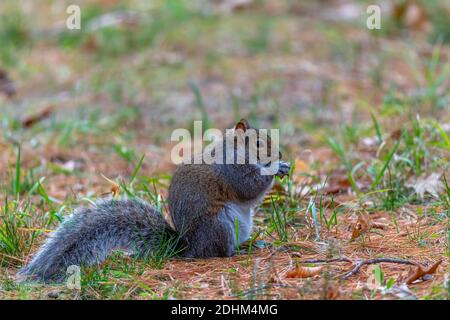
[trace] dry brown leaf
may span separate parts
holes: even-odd
[[[312,267],[297,266],[294,270],[287,273],[286,277],[289,278],[304,278],[313,277],[320,274],[324,266]]]
[[[119,196],[120,190],[120,186],[116,184],[114,184],[114,186],[113,184],[111,188],[111,192],[113,196],[114,198],[115,196],[115,198]]]
[[[417,280],[421,279],[422,278],[426,275],[430,275],[434,274],[437,270],[437,269],[442,262],[442,260],[439,260],[429,268],[425,270],[420,266],[418,266],[416,270],[408,276],[406,280],[405,279],[406,284],[411,284]]]
[[[350,188],[351,188],[351,184],[348,178],[347,174],[346,174],[342,172],[337,172],[335,173],[334,173],[330,176],[329,177],[327,181],[327,185],[324,189],[323,187],[323,192],[329,194],[335,194],[345,192]]]
[[[361,214],[358,218],[357,222],[352,226],[352,233],[351,240],[354,240],[360,236],[370,230],[370,222],[367,218],[362,215]]]
[[[119,196],[120,192],[120,187],[117,183],[103,175],[104,174],[101,174],[104,179],[111,183],[111,187],[110,192],[101,195],[106,195],[111,193],[115,199],[116,198]]]
[[[333,196],[334,202],[334,207],[339,206],[345,205],[353,202],[357,201],[357,199],[355,195],[349,194],[338,194]]]
[[[424,275],[424,271],[423,270],[420,266],[415,269],[415,271],[412,267],[409,272],[409,273],[404,282],[407,284],[411,284],[415,281],[422,277]],[[404,281],[402,280],[405,278],[401,277],[402,279],[400,280]]]
[[[388,223],[372,221],[370,227],[372,228],[385,230],[388,229],[389,225]]]
[[[407,7],[404,18],[404,22],[407,27],[419,30],[421,30],[425,29],[427,24],[428,20],[427,14],[423,6],[422,7],[419,3],[410,1],[410,5]]]
[[[325,289],[325,294],[324,298],[327,300],[334,300],[338,299],[340,294],[339,289],[337,286],[333,285],[327,285]]]
[[[52,105],[45,108],[38,113],[37,113],[26,118],[22,121],[22,126],[26,128],[29,128],[48,117],[52,114],[55,107],[55,106]]]
[[[427,13],[424,7],[418,1],[414,0],[409,0],[399,3],[395,3],[393,9],[393,14],[394,20],[408,28],[419,30],[426,30],[429,25],[429,21]]]
[[[83,47],[82,47],[86,52],[93,53],[98,51],[99,50],[99,46],[98,42],[94,36],[92,35],[90,35],[84,43]]]
[[[437,270],[439,266],[442,262],[442,260],[437,261],[435,264],[433,264],[426,272],[425,270],[425,274],[434,274]]]

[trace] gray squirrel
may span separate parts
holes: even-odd
[[[177,166],[171,181],[167,200],[173,227],[167,222],[162,213],[149,204],[137,199],[115,199],[99,201],[95,206],[78,209],[61,223],[35,255],[29,264],[19,270],[18,276],[21,281],[27,280],[38,281],[47,283],[64,281],[66,269],[72,265],[93,265],[104,261],[113,250],[125,250],[133,252],[138,258],[147,258],[169,237],[178,239],[176,244],[180,249],[177,256],[190,258],[227,257],[233,255],[241,244],[249,239],[251,235],[253,211],[273,185],[275,176],[282,177],[289,174],[290,164],[280,160],[281,152],[276,164],[277,168],[273,174],[262,174],[260,169],[268,165],[260,163],[260,156],[258,152],[257,163],[233,164],[212,163],[182,164]],[[260,143],[266,144],[266,150],[273,148],[270,136],[258,136],[256,146],[248,146],[248,139],[236,139],[236,135],[244,133],[251,128],[246,119],[241,119],[234,127],[232,138],[226,136],[219,143],[225,145],[228,139],[234,139],[235,144],[231,150],[224,147],[220,152],[233,152],[238,157],[242,149],[237,148],[239,144],[245,144],[244,159],[249,160],[249,150],[259,147]]]

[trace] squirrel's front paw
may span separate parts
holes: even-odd
[[[291,169],[291,165],[289,162],[279,161],[279,166],[278,171],[276,174],[276,176],[281,177],[279,178],[289,175],[290,169]]]

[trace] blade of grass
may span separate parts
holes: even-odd
[[[439,123],[435,123],[434,127],[438,130],[442,137],[445,142],[445,145],[444,145],[446,149],[450,150],[450,139],[446,133],[442,128]]]
[[[240,256],[240,252],[239,239],[239,221],[237,217],[236,216],[234,220],[235,228],[235,238],[237,251],[239,256]]]
[[[376,187],[383,176],[391,161],[394,155],[398,148],[400,143],[400,139],[399,139],[393,149],[389,154],[382,168],[378,174],[376,178],[371,185],[369,190],[372,191]]]
[[[380,144],[383,142],[382,134],[380,126],[374,114],[371,111],[371,116],[374,126],[378,140]]]
[[[315,241],[319,241],[320,240],[318,223],[317,214],[315,204],[313,198],[311,198],[308,206],[308,210],[311,210],[311,213],[313,217],[314,224],[316,236]]]
[[[21,153],[21,149],[19,144],[17,147],[17,152],[16,167],[14,185],[14,190],[13,190],[16,197],[18,197],[20,193],[20,181],[21,167],[20,163]]]
[[[355,171],[360,168],[360,164],[357,165],[357,168],[352,168],[352,164],[351,163],[347,158],[345,154],[345,152],[341,144],[337,142],[334,138],[328,137],[327,136],[327,141],[330,146],[337,155],[338,155],[345,167],[347,172],[347,177],[352,188],[355,193],[359,194],[359,190],[353,177],[354,171]]]
[[[143,154],[140,159],[134,171],[130,181],[129,185],[132,186],[142,165],[145,155],[146,154]]]

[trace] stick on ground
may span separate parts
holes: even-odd
[[[355,274],[360,270],[362,266],[371,264],[386,263],[393,263],[420,266],[420,264],[406,260],[402,259],[394,258],[378,258],[366,260],[359,261],[355,263],[350,259],[346,257],[339,257],[341,258],[323,259],[311,259],[299,261],[299,263],[321,263],[344,262],[350,262],[355,266],[351,270],[340,276],[339,278],[343,280],[348,278]]]
[[[371,259],[357,262],[351,270],[344,274],[339,277],[341,280],[346,279],[357,273],[360,270],[362,266],[371,264],[384,263],[393,263],[411,265],[419,266],[419,264],[417,263],[406,260],[394,258],[374,258],[376,259]]]

